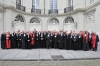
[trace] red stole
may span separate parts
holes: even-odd
[[[31,43],[30,41],[31,45],[34,45],[34,34],[32,33],[30,33],[31,39]]]
[[[88,34],[86,34],[86,43],[88,43]]]
[[[11,48],[10,39],[9,40],[10,34],[6,34],[6,48],[9,48],[7,49]]]
[[[95,48],[96,46],[96,34],[94,35],[92,35],[92,48]]]

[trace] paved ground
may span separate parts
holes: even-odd
[[[97,52],[93,51],[80,51],[66,50],[52,49],[33,49],[29,50],[17,49],[6,49],[4,50],[0,49],[0,60],[37,60],[35,61],[40,60],[61,60],[76,59],[96,59],[100,58],[100,45],[98,45],[98,51]]]

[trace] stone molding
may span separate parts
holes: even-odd
[[[43,17],[41,16],[46,17],[56,17],[69,15],[74,14],[78,12],[85,12],[85,9],[83,8],[79,8],[73,11],[68,13],[58,14],[35,14],[27,12],[24,12],[15,8],[14,6],[7,6],[9,5],[5,6],[5,9],[11,9],[19,13],[27,15],[35,16],[39,16]]]

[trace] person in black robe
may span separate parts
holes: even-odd
[[[82,47],[83,43],[82,45],[83,41],[83,38],[81,34],[81,31],[78,35],[78,49],[81,50],[82,50]]]
[[[17,39],[18,43],[17,46],[20,50],[22,47],[22,38],[21,37],[22,33],[18,33],[17,35]]]
[[[50,33],[51,43],[50,41],[51,48],[54,48],[53,37],[54,37],[53,32]]]
[[[74,46],[73,45],[73,33],[71,33],[70,36],[70,45],[69,46],[70,50],[73,50]]]
[[[73,39],[74,43],[73,41],[74,47],[73,49],[76,50],[78,50],[78,37],[76,33],[74,33]]]
[[[83,51],[88,51],[89,49],[89,47],[88,40],[89,42],[88,38],[89,38],[87,33],[86,32],[82,33],[84,34],[83,39]]]
[[[42,31],[40,36],[41,38],[41,48],[44,48],[44,35]]]
[[[36,41],[36,39],[34,39],[34,48],[37,48]],[[37,32],[35,28],[33,32],[34,36],[35,37]]]
[[[26,40],[27,42],[26,33],[24,31],[22,35],[21,34],[22,45],[22,49],[26,49]]]
[[[29,34],[30,34],[28,31],[26,36],[27,44],[27,49],[31,49],[31,43],[30,45],[31,37]]]
[[[55,33],[53,39],[54,44],[54,48],[57,49],[58,47],[57,46],[58,42],[58,38],[57,33]]]
[[[68,32],[66,35],[66,42],[67,50],[71,49],[70,48],[70,34]]]
[[[64,49],[64,35],[62,31],[59,35],[59,49]]]
[[[41,48],[41,32],[39,30],[38,35],[38,45],[39,43],[38,48]]]
[[[36,42],[35,40],[36,48],[39,48],[39,39],[38,30],[35,35],[35,38]]]
[[[44,33],[44,38],[43,42],[44,46],[43,48],[46,48],[46,42],[47,32],[45,30],[44,32],[43,35]]]
[[[48,32],[46,40],[46,47],[47,49],[51,48],[50,41],[51,40],[50,36],[50,32]]]
[[[68,42],[69,40],[68,50],[71,50],[72,49],[73,39],[72,40],[73,36],[72,31],[71,29],[69,34],[68,38],[69,36]]]
[[[5,46],[6,35],[5,32],[1,34],[1,48],[4,49],[5,49],[6,44]]]
[[[67,50],[67,30],[64,34],[64,49]]]
[[[89,50],[91,50],[92,46],[91,40],[92,42],[92,35],[94,35],[89,33]]]
[[[11,40],[11,48],[16,48],[16,35],[14,31],[11,35],[10,33],[11,38],[10,36]]]

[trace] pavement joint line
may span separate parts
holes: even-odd
[[[50,50],[48,50],[50,54],[51,57],[51,53],[50,53]],[[52,58],[52,57],[51,58]],[[53,60],[53,59],[52,59]]]
[[[3,56],[0,58],[2,58],[8,54],[9,54],[9,52],[7,53]]]
[[[26,60],[29,54],[32,50],[31,49],[27,55]]]
[[[63,56],[58,49],[57,51]]]
[[[18,54],[17,53],[13,59],[22,51],[21,49]]]
[[[68,51],[70,54],[76,58],[75,54],[74,56],[70,51]],[[73,49],[73,51],[74,51],[74,50]]]

